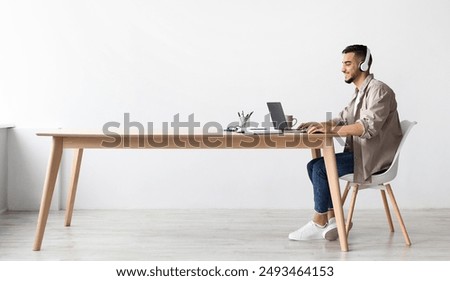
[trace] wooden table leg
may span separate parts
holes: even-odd
[[[33,250],[38,252],[41,248],[42,242],[48,217],[52,198],[60,165],[63,151],[63,139],[60,137],[53,137],[53,143],[48,164],[46,175],[41,202],[37,226]]]
[[[329,184],[336,221],[341,249],[343,251],[348,251],[348,245],[347,236],[345,228],[343,208],[342,206],[339,182],[334,145],[332,138],[326,138],[326,143],[323,148],[324,159],[327,172],[327,176]]]
[[[75,199],[77,188],[81,164],[83,153],[83,149],[76,149],[74,155],[72,167],[72,172],[68,195],[67,198],[67,202],[65,220],[65,226],[70,226],[71,224],[72,217],[74,206]]]
[[[321,157],[321,150],[319,149],[311,149],[312,158],[315,159]]]

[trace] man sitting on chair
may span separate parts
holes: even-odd
[[[336,154],[338,176],[354,173],[354,182],[361,183],[371,182],[371,175],[384,170],[388,168],[392,162],[402,137],[402,133],[397,110],[397,104],[393,90],[381,81],[376,80],[370,70],[372,63],[372,58],[369,48],[363,45],[350,45],[343,50],[342,72],[344,73],[346,83],[353,83],[356,87],[355,91],[349,104],[340,113],[338,118],[323,123],[311,122],[301,124],[298,129],[306,129],[309,134],[317,132],[326,132],[342,134],[347,136],[344,152]],[[338,234],[323,156],[309,162],[307,166],[308,174],[313,186],[314,194],[314,208],[315,212],[311,221],[296,231],[289,234],[289,240],[307,240],[318,239],[337,240]]]

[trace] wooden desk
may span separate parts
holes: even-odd
[[[295,132],[280,134],[260,134],[256,135],[233,133],[212,133],[202,134],[192,133],[116,134],[106,135],[102,133],[77,132],[60,130],[38,133],[38,136],[52,137],[52,148],[50,154],[43,191],[33,249],[38,252],[41,248],[46,224],[57,177],[64,149],[75,149],[71,178],[67,202],[67,207],[65,221],[65,226],[70,226],[74,205],[80,168],[84,149],[288,149],[306,149],[311,149],[313,158],[319,157],[322,151],[324,157],[338,229],[341,251],[348,251],[347,235],[345,231],[344,216],[342,206],[333,139],[338,135],[326,134],[315,134],[311,135]]]

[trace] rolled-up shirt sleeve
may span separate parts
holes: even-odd
[[[332,119],[333,125],[336,126],[343,126],[341,125],[345,124],[345,120],[343,118],[343,112],[341,111],[338,115],[338,116]]]
[[[348,106],[347,106],[334,118],[332,120],[334,126],[340,126],[347,125],[347,117],[349,113],[348,108],[350,107]]]
[[[396,105],[391,104],[392,99],[394,94],[389,91],[391,89],[384,89],[381,87],[374,92],[374,93],[367,97],[366,103],[365,107],[361,108],[359,119],[355,121],[363,125],[364,131],[360,137],[363,138],[368,139],[372,138],[377,135],[380,131],[389,114],[392,110],[396,110]]]

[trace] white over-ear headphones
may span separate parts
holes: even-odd
[[[367,46],[366,49],[367,49],[366,53],[365,60],[361,63],[359,67],[362,72],[364,72],[368,70],[369,68],[369,63],[370,57],[371,55],[370,50]]]

